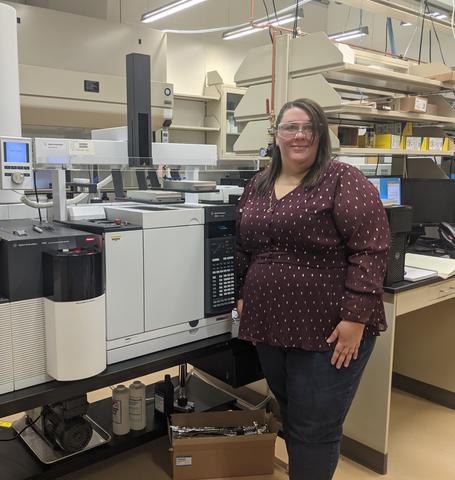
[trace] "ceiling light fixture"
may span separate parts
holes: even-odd
[[[140,20],[144,23],[150,23],[161,19],[203,2],[207,0],[179,0],[158,8],[149,12],[143,14]]]
[[[435,11],[428,14],[428,16],[429,16],[436,19],[441,20],[447,18],[447,16],[446,14]]]
[[[400,21],[400,25],[401,27],[405,27],[412,26],[412,23],[410,22],[404,21]]]
[[[362,37],[368,35],[369,31],[368,30],[368,26],[363,26],[361,27],[343,32],[328,35],[330,39],[339,42],[344,42],[344,41]]]
[[[223,33],[222,38],[225,40],[229,40],[249,35],[261,31],[265,30],[271,26],[278,26],[286,24],[295,21],[295,14],[291,13],[280,17],[276,20],[269,22],[267,18],[263,18],[259,20],[255,21],[255,26],[248,25],[242,28],[240,28]],[[300,9],[298,16],[300,19],[303,15],[303,12]]]

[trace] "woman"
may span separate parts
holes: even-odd
[[[387,329],[382,299],[382,287],[389,244],[389,226],[377,191],[357,168],[332,160],[327,119],[318,104],[306,98],[285,104],[278,115],[274,149],[271,166],[251,179],[241,198],[238,211],[238,241],[236,258],[238,271],[238,310],[241,316],[240,338],[255,343],[265,376],[280,406],[284,433],[289,456],[289,475],[291,480],[327,480],[332,478],[338,462],[342,425],[379,332]]]

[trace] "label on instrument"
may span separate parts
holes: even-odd
[[[94,155],[95,151],[94,144],[91,140],[71,140],[69,143],[69,155]]]
[[[192,456],[176,456],[176,466],[191,466],[192,464]]]

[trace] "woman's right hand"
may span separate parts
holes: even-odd
[[[239,316],[240,319],[242,315],[243,305],[244,302],[243,299],[238,299],[237,302],[236,308]]]

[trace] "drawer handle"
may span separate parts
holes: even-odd
[[[455,287],[450,287],[446,290],[441,290],[440,289],[439,294],[448,294],[455,293]]]

